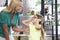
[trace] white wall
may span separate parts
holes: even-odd
[[[0,11],[1,11],[5,8],[7,7],[0,7]],[[11,0],[8,0],[8,6],[10,2],[10,1]],[[2,2],[3,2],[3,1],[2,0]]]

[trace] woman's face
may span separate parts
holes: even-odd
[[[19,5],[15,7],[15,11],[17,11],[17,12],[21,10],[22,10],[22,4]]]

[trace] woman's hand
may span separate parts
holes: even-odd
[[[19,28],[15,26],[11,29],[13,29],[13,31],[20,32],[30,32],[26,29]]]

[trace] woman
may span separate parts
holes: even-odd
[[[43,22],[42,20],[42,16],[41,16],[37,14],[35,14],[32,18],[31,20],[25,20],[21,22],[26,26],[29,27],[30,31],[30,35],[29,40],[44,40],[44,31],[42,26]]]
[[[11,33],[10,28],[12,25],[12,29],[15,31],[20,32],[25,32],[27,31],[20,28],[17,28],[16,26],[18,18],[19,13],[18,12],[22,7],[22,2],[20,1],[15,0],[11,0],[11,1],[8,7],[5,8],[5,9],[1,11],[0,16],[0,40],[15,40],[10,37]]]

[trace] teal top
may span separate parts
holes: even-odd
[[[2,28],[2,24],[3,25],[7,24],[8,28],[8,32],[9,36],[11,33],[10,29],[11,25],[13,28],[15,24],[16,26],[18,19],[19,12],[18,14],[18,12],[14,12],[13,21],[12,23],[11,20],[11,13],[10,12],[2,11],[0,14],[0,37],[5,37],[4,32]]]

